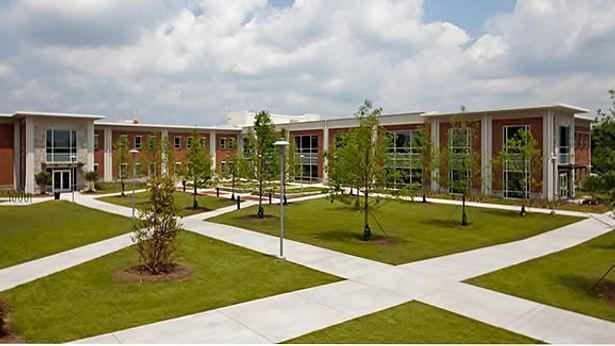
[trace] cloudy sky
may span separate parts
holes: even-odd
[[[351,114],[366,97],[389,113],[418,110],[454,111],[463,103],[469,110],[566,102],[591,109],[607,106],[607,90],[615,87],[615,5],[614,1],[476,0],[406,0],[402,1],[312,0],[239,0],[235,1],[205,0],[66,0],[0,1],[0,113],[22,110],[107,114],[109,120],[128,119],[137,108],[141,122],[211,125],[224,124],[228,110],[264,110],[289,114],[318,113],[325,117]]]

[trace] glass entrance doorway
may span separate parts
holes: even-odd
[[[569,176],[567,172],[563,172],[565,173],[559,173],[559,195],[560,199],[566,199],[570,197],[569,194]]]
[[[52,175],[52,184],[54,192],[58,192],[71,191],[71,183],[72,177],[71,170],[67,169],[54,169]]]

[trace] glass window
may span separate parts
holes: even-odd
[[[156,176],[156,163],[152,162],[148,164],[148,176],[152,177],[155,176]]]
[[[177,136],[174,139],[174,148],[177,149],[181,149],[181,137]]]
[[[220,139],[220,149],[226,149],[227,145],[227,139],[223,137],[221,138]]]
[[[295,179],[306,180],[314,180],[318,178],[318,135],[298,135],[294,136],[295,150],[295,156],[297,160],[297,165],[295,170],[296,174]]]
[[[94,136],[94,150],[98,150],[99,148],[99,136],[100,135],[96,134]]]
[[[193,137],[191,136],[187,138],[187,147],[188,149],[191,148],[193,139]]]
[[[142,167],[141,163],[135,163],[135,171],[134,173],[136,177],[140,177],[142,174]]]
[[[141,149],[142,145],[142,136],[140,135],[136,135],[134,138],[134,146],[132,146],[136,149]]]
[[[207,137],[204,136],[200,139],[202,140],[202,144],[204,149],[207,149]]]
[[[524,160],[522,154],[519,152],[514,153],[515,148],[509,147],[509,141],[515,138],[519,138],[520,133],[522,130],[529,131],[529,125],[515,125],[513,126],[505,126],[503,129],[504,133],[503,140],[503,149],[508,155],[503,167],[503,176],[504,180],[503,193],[505,198],[523,198],[524,194],[529,198],[530,188],[530,164],[528,160]]]
[[[58,130],[52,129],[46,131],[46,158],[48,162],[76,162],[76,152],[77,148],[76,141],[76,131],[72,130]]]

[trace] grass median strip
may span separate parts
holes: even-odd
[[[9,206],[0,207],[0,269],[35,259],[43,257],[116,236],[130,231],[131,223],[129,219],[73,204],[66,201],[49,201],[26,206],[13,207]]]
[[[187,216],[208,211],[230,206],[236,203],[228,198],[220,198],[208,195],[198,195],[197,200],[200,208],[192,209],[193,202],[193,198],[192,194],[178,191],[174,193],[177,206],[178,206],[180,216]],[[131,192],[127,192],[125,197],[117,196],[100,197],[98,199],[102,201],[127,207],[132,207],[132,199]],[[135,193],[135,206],[139,208],[147,205],[149,196],[148,192]]]
[[[468,283],[550,305],[615,322],[615,272],[611,273],[602,284],[591,290],[590,289],[615,262],[615,230],[574,247],[549,255],[481,276],[467,280]]]
[[[451,312],[416,301],[413,301],[385,310],[361,317],[344,323],[327,328],[290,340],[284,343],[317,344],[417,344],[427,343],[444,344],[474,344],[483,343],[514,344],[539,343],[539,341],[479,322]]]
[[[421,204],[394,200],[384,201],[373,212],[370,221],[375,240],[366,242],[362,240],[363,213],[340,203],[331,203],[325,198],[289,204],[285,209],[286,236],[290,239],[354,255],[392,264],[398,264],[460,252],[491,245],[522,239],[581,220],[575,217],[529,214],[525,217],[520,217],[516,211],[510,211],[480,208],[468,208],[471,226],[460,226],[460,218],[461,210],[459,206],[439,204]],[[208,221],[231,225],[273,235],[279,234],[279,206],[266,206],[266,214],[271,216],[264,219],[255,219],[256,207],[247,208],[208,219]]]

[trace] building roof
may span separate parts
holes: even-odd
[[[130,128],[144,128],[167,129],[190,130],[194,129],[199,130],[218,130],[235,131],[239,131],[242,129],[237,127],[221,126],[210,126],[208,127],[192,125],[176,125],[154,124],[135,123],[117,122],[95,122],[95,126],[121,127]]]
[[[18,118],[29,116],[52,117],[74,118],[85,119],[90,119],[97,120],[106,118],[102,115],[85,114],[67,113],[38,112],[30,111],[17,111],[11,115],[11,117]]]
[[[556,104],[554,105],[545,105],[525,107],[500,108],[496,109],[492,109],[473,111],[466,111],[462,113],[467,115],[494,114],[501,113],[520,112],[524,111],[528,112],[535,111],[546,111],[548,110],[561,111],[573,113],[587,113],[591,110],[575,106],[564,104]],[[420,116],[427,117],[452,116],[461,114],[462,112],[451,112],[447,113],[431,112],[426,112]]]

